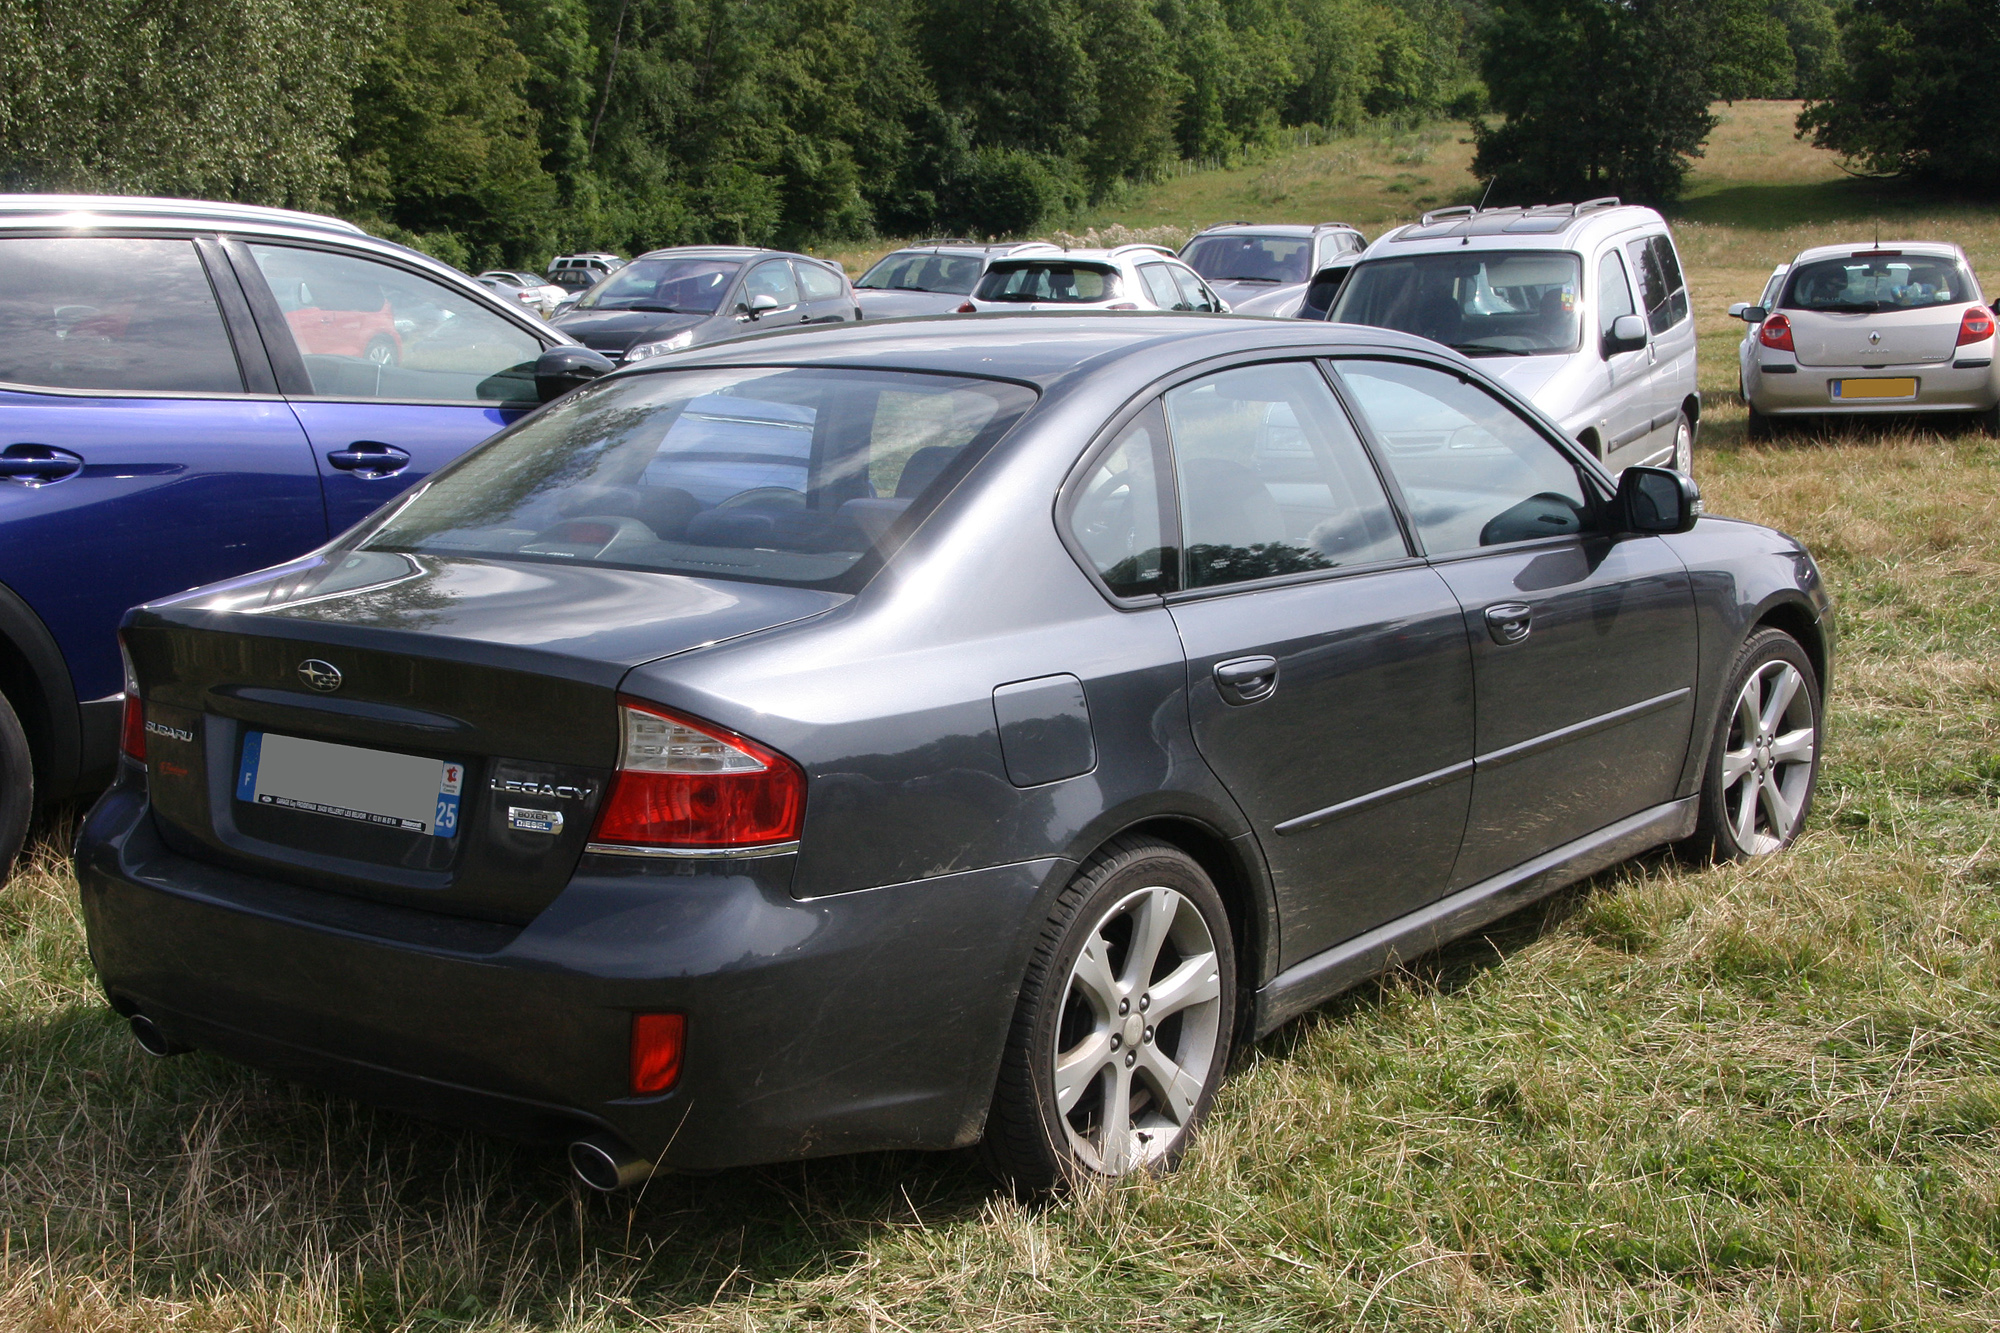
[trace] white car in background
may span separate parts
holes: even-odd
[[[1114,248],[1044,251],[991,261],[970,298],[957,308],[959,313],[1106,310],[1165,310],[1228,313],[1231,307],[1170,249],[1156,245],[1134,244]]]
[[[482,285],[502,296],[515,301],[544,319],[550,319],[569,293],[562,287],[525,272],[505,270],[486,270],[475,278]]]
[[[1931,241],[1814,247],[1774,271],[1759,302],[1731,305],[1729,313],[1749,326],[1740,348],[1741,391],[1749,410],[1747,431],[1754,438],[1768,434],[1776,419],[1796,416],[1931,413],[1978,413],[1988,430],[2000,433],[2000,381],[1994,365],[1996,323],[1960,247]]]

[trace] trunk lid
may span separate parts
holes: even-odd
[[[632,666],[821,613],[848,599],[842,594],[629,571],[368,552],[337,553],[139,610],[125,630],[146,706],[149,785],[156,825],[176,851],[269,879],[427,910],[521,924],[533,918],[570,879],[618,756],[617,684]]]
[[[1853,366],[1868,367],[1932,363],[1951,359],[1966,305],[1952,305],[1863,313],[1782,310],[1790,322],[1798,361],[1805,366]]]

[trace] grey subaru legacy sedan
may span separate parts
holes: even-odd
[[[1820,751],[1831,607],[1810,554],[1777,531],[1702,514],[1691,479],[1645,466],[1611,475],[1478,366],[1433,343],[1382,329],[1181,315],[959,317],[751,339],[617,372],[541,409],[310,557],[131,612],[122,776],[91,812],[76,852],[91,953],[110,1002],[153,1054],[201,1048],[373,1102],[567,1148],[583,1180],[610,1189],[650,1174],[864,1150],[971,1146],[1019,1188],[1172,1164],[1211,1102],[1233,1049],[1378,971],[1643,850],[1677,841],[1726,858],[1778,852],[1807,820]]]

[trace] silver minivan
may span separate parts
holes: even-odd
[[[1659,212],[1610,199],[1528,208],[1448,208],[1387,233],[1368,247],[1341,290],[1328,319],[1412,332],[1488,362],[1487,369],[1586,446],[1615,472],[1637,464],[1668,466],[1688,474],[1700,417],[1695,332],[1685,280],[1670,231]]]

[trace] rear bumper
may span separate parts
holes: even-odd
[[[1854,415],[1976,411],[1990,410],[2000,398],[2000,380],[1992,365],[1958,367],[1949,362],[1883,368],[1807,366],[1788,361],[1750,359],[1745,370],[1745,384],[1752,408],[1765,415],[1812,414]],[[1843,400],[1832,398],[1832,381],[1864,378],[1915,378],[1919,383],[1916,397],[1885,400]],[[1795,366],[1790,372],[1771,370],[1772,365]]]
[[[563,894],[524,929],[373,906],[256,879],[176,855],[157,839],[142,790],[121,784],[92,810],[79,841],[77,867],[92,957],[107,993],[122,1012],[143,1012],[172,1038],[365,1101],[528,1140],[556,1143],[602,1129],[669,1168],[706,1169],[851,1151],[962,1146],[978,1139],[1040,901],[1071,869],[1052,859],[805,901],[748,873],[662,873],[591,857]],[[630,1014],[664,1009],[688,1015],[687,1047],[679,1083],[664,1097],[626,1096]]]

